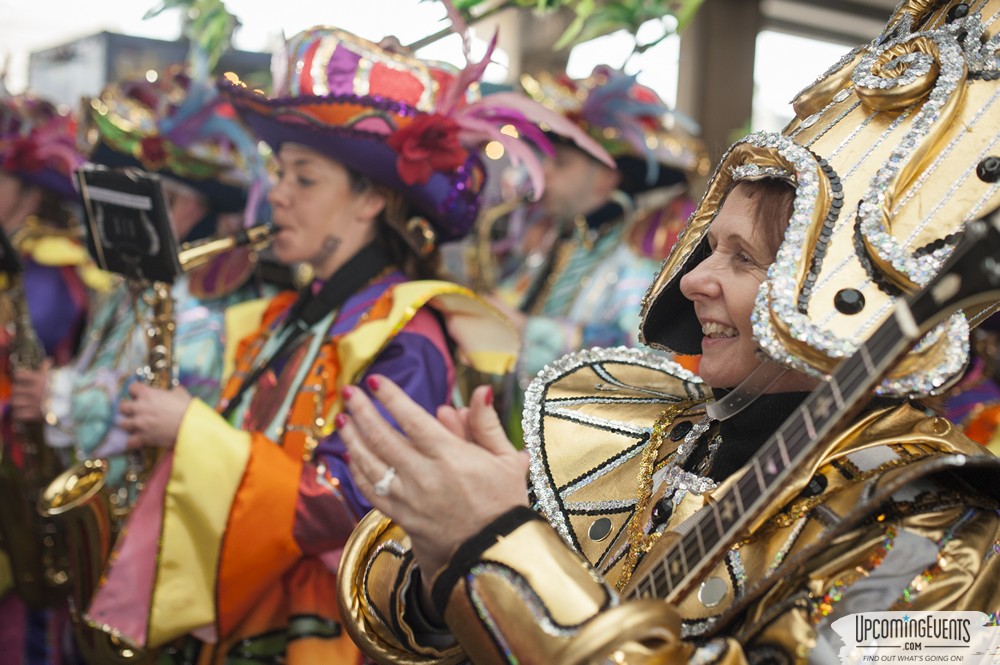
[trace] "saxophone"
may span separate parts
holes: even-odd
[[[85,460],[65,471],[48,486],[39,501],[38,508],[40,513],[56,521],[72,555],[68,567],[71,590],[69,597],[75,640],[84,661],[93,665],[133,665],[151,663],[157,655],[154,650],[134,648],[106,627],[86,624],[83,613],[98,587],[116,538],[153,468],[162,455],[163,448],[137,450],[130,458],[122,491],[114,493],[108,484],[109,463],[101,459]],[[153,310],[146,333],[148,341],[147,364],[140,371],[144,381],[153,387],[170,388],[173,384],[175,323],[169,285],[158,281],[144,300]],[[262,224],[234,235],[182,246],[177,254],[180,265],[186,271],[203,264],[219,254],[239,246],[250,245],[259,250],[270,241],[271,226]]]
[[[62,471],[63,467],[54,450],[47,445],[44,438],[44,424],[40,421],[28,423],[18,422],[13,425],[13,440],[8,444],[20,451],[22,460],[20,466],[0,447],[0,537],[11,562],[16,592],[29,607],[37,609],[51,606],[62,600],[67,593],[66,552],[59,545],[55,525],[35,511],[36,501],[48,483]],[[12,341],[9,356],[11,368],[38,370],[45,359],[45,353],[32,325],[20,274],[10,275],[10,298],[13,309],[12,326]]]

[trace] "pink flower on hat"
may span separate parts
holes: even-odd
[[[396,131],[387,139],[387,143],[398,155],[396,165],[400,178],[408,185],[423,185],[429,181],[434,172],[449,172],[458,169],[468,159],[468,151],[460,144],[458,136],[461,128],[454,120],[439,114],[427,114],[418,116],[407,126]]]

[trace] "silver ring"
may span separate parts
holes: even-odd
[[[394,467],[388,466],[380,480],[374,484],[374,492],[377,496],[384,497],[389,495],[391,483],[396,476],[396,471]]]

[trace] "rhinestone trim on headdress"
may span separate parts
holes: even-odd
[[[766,167],[751,163],[730,167],[729,171],[734,182],[746,180],[777,179],[787,182],[794,185],[795,183],[794,176],[786,170],[779,167]]]

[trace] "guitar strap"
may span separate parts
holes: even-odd
[[[711,418],[721,421],[732,417],[744,410],[760,395],[765,393],[789,369],[772,361],[768,361],[761,364],[735,388],[722,398],[706,404],[706,411]]]

